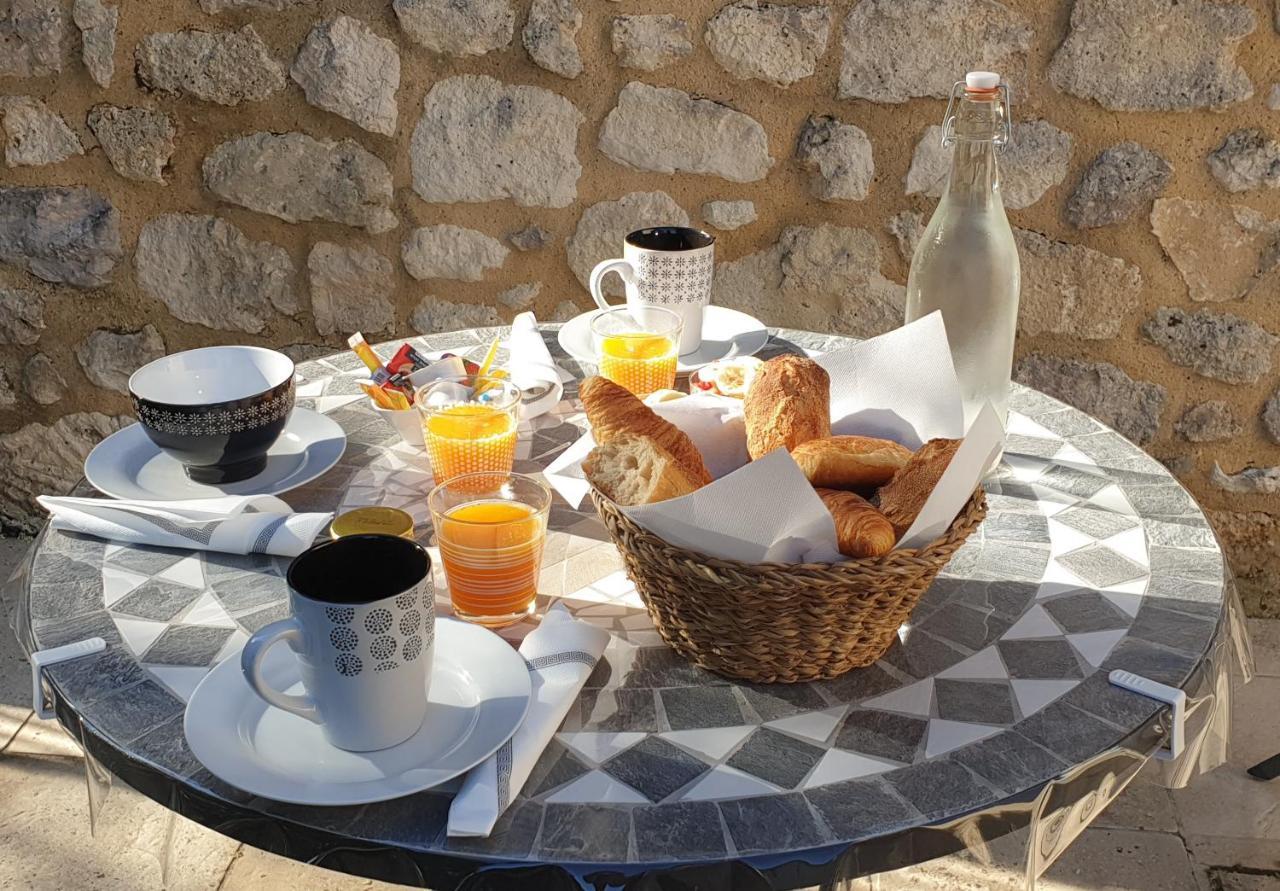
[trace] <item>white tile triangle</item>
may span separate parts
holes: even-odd
[[[1149,555],[1145,530],[1140,526],[1136,526],[1117,533],[1103,542],[1118,553],[1145,567],[1149,566]]]
[[[1052,619],[1040,604],[1036,603],[1031,606],[1015,624],[1006,631],[1002,637],[1003,640],[1014,640],[1062,636],[1063,631]]]
[[[236,624],[211,592],[204,592],[182,617],[180,624],[235,628]]]
[[[1094,460],[1074,446],[1066,442],[1061,449],[1053,456],[1055,462],[1067,464],[1079,471],[1096,475],[1105,475],[1104,471],[1099,468]]]
[[[189,700],[192,692],[209,671],[208,667],[198,666],[169,666],[144,664],[144,668],[153,675],[166,687],[173,693],[185,702]]]
[[[832,749],[825,754],[804,783],[806,789],[841,781],[883,773],[904,766],[899,763],[872,758],[864,755],[837,749]]]
[[[712,769],[700,779],[678,799],[682,801],[696,801],[745,797],[776,794],[780,791],[777,787],[758,778],[724,765],[720,765]]]
[[[104,605],[109,608],[129,593],[149,580],[147,576],[121,569],[108,564],[102,567]]]
[[[961,722],[933,719],[929,724],[926,746],[926,757],[934,757],[1000,732],[1004,728],[993,726]]]
[[[314,398],[323,395],[325,383],[322,379],[297,385],[295,392],[296,398]]]
[[[708,728],[692,730],[671,731],[660,734],[663,738],[680,746],[699,753],[714,760],[719,760],[729,753],[755,729],[753,726],[733,726],[721,728]]]
[[[1126,635],[1127,631],[1123,629],[1083,633],[1068,635],[1067,639],[1085,659],[1091,666],[1100,667],[1117,643]]]
[[[558,739],[564,744],[593,763],[601,763],[618,753],[641,741],[647,735],[642,732],[574,732],[558,734]]]
[[[198,588],[203,588],[205,584],[205,579],[202,560],[197,556],[189,556],[180,560],[160,573],[156,577],[189,587]]]
[[[1062,594],[1075,591],[1079,591],[1081,587],[1079,584],[1056,581],[1047,581],[1040,584],[1037,589],[1036,596],[1036,600],[1044,600]]]
[[[938,674],[939,678],[954,679],[1003,679],[1008,677],[1008,672],[996,647],[991,646],[946,669]]]
[[[1076,680],[1013,680],[1011,683],[1024,719],[1033,714],[1057,698],[1073,689],[1080,682]]]
[[[1063,523],[1050,518],[1047,522],[1051,546],[1051,553],[1055,555],[1065,554],[1094,543],[1096,539]]]
[[[345,395],[325,396],[317,397],[315,401],[315,410],[323,414],[341,407],[366,398],[361,394],[359,395]]]
[[[1108,592],[1131,595],[1144,595],[1149,584],[1150,578],[1149,573],[1139,578],[1107,586],[1100,589],[1104,593]]]
[[[921,681],[880,696],[865,700],[863,705],[874,708],[924,717],[928,717],[931,713],[933,696],[933,678],[927,678]]]
[[[1088,499],[1089,503],[1099,506],[1123,515],[1135,515],[1135,512],[1118,485],[1112,484],[1103,488]]]
[[[216,664],[237,655],[248,641],[249,637],[244,631],[238,628],[232,635],[230,635],[212,664]]]
[[[1073,495],[1055,490],[1046,486],[1032,483],[1031,488],[1036,495],[1041,510],[1050,516],[1057,512],[1075,504],[1079,503],[1080,499]]]
[[[824,742],[838,725],[846,710],[844,706],[791,716],[767,722],[767,726],[818,742]]]
[[[1005,453],[1003,460],[1011,470],[1013,477],[1017,480],[1025,483],[1029,483],[1038,478],[1044,473],[1049,464],[1043,459],[1032,456],[1017,454]]]
[[[610,803],[649,804],[648,799],[639,792],[598,770],[592,770],[547,797],[546,801],[550,803]]]
[[[139,656],[169,627],[166,623],[113,616],[115,623],[128,647],[134,654]]]
[[[1138,594],[1106,590],[1101,592],[1106,599],[1130,616],[1135,618],[1141,606],[1142,596]]]
[[[1024,415],[1014,412],[1009,412],[1007,423],[1007,433],[1057,441],[1061,441],[1061,437]]]

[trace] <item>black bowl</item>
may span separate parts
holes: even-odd
[[[295,403],[294,362],[280,352],[249,346],[216,346],[182,352],[158,359],[135,371],[128,383],[137,416],[150,440],[181,463],[188,477],[198,483],[216,485],[244,480],[261,472],[267,464],[267,452],[284,430]]]

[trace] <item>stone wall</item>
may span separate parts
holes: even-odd
[[[707,225],[720,234],[716,299],[779,323],[868,335],[898,324],[909,251],[948,167],[937,136],[948,87],[967,67],[997,67],[1013,85],[1017,126],[1001,162],[1024,273],[1017,376],[1095,414],[1167,462],[1210,510],[1234,553],[1255,611],[1280,577],[1280,400],[1273,360],[1280,320],[1280,87],[1276,87],[1277,13],[1268,0],[862,0],[794,3],[555,0],[113,0],[0,0],[0,105],[5,139],[0,177],[0,456],[7,478],[0,514],[21,525],[37,520],[29,496],[68,484],[90,444],[127,419],[126,374],[149,357],[206,343],[245,342],[280,345],[299,357],[335,347],[356,327],[375,337],[497,323],[530,306],[544,319],[563,319],[589,305],[584,276],[632,227],[662,221]]]

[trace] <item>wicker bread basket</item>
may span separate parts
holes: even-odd
[[[751,564],[713,558],[668,543],[628,519],[610,499],[593,489],[591,496],[661,637],[694,664],[733,678],[766,683],[794,683],[836,677],[852,669],[872,664],[890,647],[899,628],[938,573],[986,514],[986,500],[980,487],[943,536],[920,549],[898,549],[882,557],[859,559],[837,564]]]

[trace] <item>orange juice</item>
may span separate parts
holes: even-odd
[[[437,521],[437,539],[454,609],[459,616],[483,624],[488,618],[495,624],[505,624],[533,610],[545,534],[546,515],[521,502],[494,499],[476,501],[455,507]]]
[[[602,376],[618,384],[637,396],[644,397],[659,389],[668,389],[674,386],[677,364],[677,341],[671,337],[651,334],[615,334],[603,338],[600,342],[599,370]]]
[[[482,404],[457,404],[428,415],[423,421],[424,437],[436,484],[462,474],[486,471],[509,472],[513,464],[517,434],[517,425],[512,412]]]

